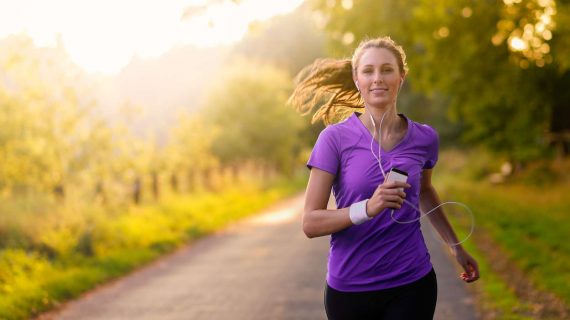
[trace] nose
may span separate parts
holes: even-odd
[[[373,81],[374,84],[382,83],[383,81],[383,77],[381,73],[380,72],[376,72],[374,76]]]

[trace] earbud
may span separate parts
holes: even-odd
[[[404,80],[402,79],[400,86],[400,90],[401,90],[404,84]]]
[[[358,91],[360,92],[359,85],[358,87],[358,82],[356,79],[355,84],[355,85]]]

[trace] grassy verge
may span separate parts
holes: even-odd
[[[170,196],[159,203],[126,208],[122,211],[107,211],[102,208],[64,208],[52,207],[57,213],[34,217],[30,214],[23,215],[24,222],[10,221],[13,227],[35,224],[26,230],[5,229],[20,235],[10,238],[10,246],[0,251],[0,319],[24,319],[49,309],[101,283],[121,275],[164,254],[194,239],[224,227],[231,222],[255,213],[263,208],[300,190],[305,183],[305,177],[292,180],[282,180],[267,188],[254,185],[242,185],[216,193],[203,193],[184,196]],[[18,247],[18,239],[22,239],[22,245]],[[27,219],[35,218],[38,222]]]
[[[480,262],[483,276],[478,285],[481,298],[481,307],[490,318],[507,319],[555,318],[570,305],[570,244],[567,240],[568,230],[570,226],[570,201],[567,200],[570,193],[570,183],[566,180],[551,181],[546,189],[542,184],[511,182],[498,185],[492,185],[482,178],[474,180],[473,165],[464,155],[453,153],[443,157],[444,161],[460,162],[462,169],[456,170],[440,169],[441,174],[436,182],[445,199],[451,199],[468,204],[474,212],[476,220],[476,230],[474,236],[466,245]]]

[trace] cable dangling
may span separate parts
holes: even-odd
[[[451,204],[458,205],[462,207],[470,214],[471,220],[471,224],[470,231],[466,237],[462,240],[456,243],[446,243],[451,246],[456,246],[461,244],[470,238],[474,231],[475,223],[474,215],[469,207],[463,203],[459,202],[452,201],[444,202],[428,211],[429,212],[424,213],[412,203],[404,198],[404,202],[411,206],[415,211],[420,213],[419,217],[415,219],[408,221],[403,221],[397,220],[394,216],[394,209],[391,209],[390,215],[392,220],[399,224],[406,224],[413,223],[419,221],[423,217],[428,215],[434,212],[439,208],[445,205]],[[377,157],[373,149],[373,142],[376,136],[376,125],[371,113],[370,116],[374,129],[374,130],[370,145],[370,149],[372,154],[377,161],[382,174],[386,181],[386,174],[381,163],[382,139],[382,124],[386,113],[386,112],[382,115],[379,127],[379,135],[378,144],[379,148]],[[439,240],[437,241],[444,242]]]

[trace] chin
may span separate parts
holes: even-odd
[[[390,100],[388,99],[372,99],[368,101],[366,101],[366,104],[371,107],[380,107],[382,108],[390,104]]]

